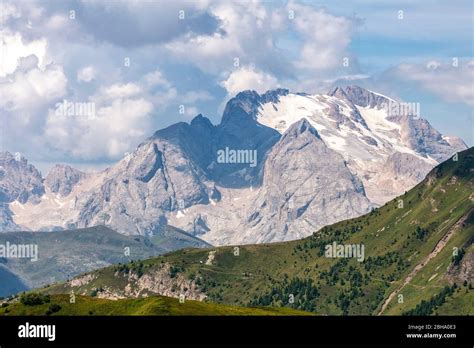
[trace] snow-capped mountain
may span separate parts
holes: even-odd
[[[411,114],[389,115],[383,104],[398,103],[392,99],[356,86],[351,86],[344,89],[337,87],[326,95],[314,95],[292,94],[285,90],[281,91],[277,102],[263,103],[256,114],[256,121],[283,133],[294,123],[303,118],[307,118],[311,125],[315,127],[326,145],[343,156],[350,170],[363,182],[366,193],[371,202],[382,204],[419,182],[431,168],[457,151],[465,149],[466,145],[458,138],[445,138],[424,119]]]
[[[168,224],[197,235],[212,244],[256,243],[289,240],[307,236],[324,225],[366,213],[373,205],[380,205],[418,183],[430,169],[456,152],[467,148],[463,141],[454,137],[444,137],[419,115],[392,113],[386,104],[397,105],[397,101],[356,86],[335,89],[324,95],[293,94],[282,88],[261,95],[252,91],[243,91],[228,102],[220,124],[216,126],[200,114],[189,123],[178,123],[158,131],[115,165],[99,173],[83,173],[68,166],[55,166],[43,181],[32,166],[24,162],[18,163],[6,152],[0,158],[3,174],[0,178],[0,219],[4,231],[18,227],[31,230],[82,227],[105,224],[124,234],[158,234]]]

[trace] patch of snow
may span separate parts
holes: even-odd
[[[12,201],[14,202],[10,203],[10,208],[19,208],[23,210],[25,209],[25,206],[19,202],[17,201]]]
[[[367,90],[370,92],[375,95],[383,97],[391,101],[396,102],[395,100],[385,95],[375,92],[374,92],[370,90]]]

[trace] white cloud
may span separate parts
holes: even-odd
[[[357,66],[354,61],[349,61],[350,69],[343,67],[343,57],[353,58],[347,53],[353,28],[351,20],[344,17],[331,15],[323,10],[318,10],[313,7],[292,2],[284,6],[270,6],[264,2],[247,0],[235,2],[212,2],[209,11],[219,20],[220,28],[212,34],[199,34],[189,33],[165,45],[168,52],[182,61],[191,63],[205,72],[226,77],[236,68],[253,65],[260,71],[264,71],[289,85],[305,85],[310,81],[316,80],[311,74],[317,73],[319,78],[330,78],[341,73],[346,75],[357,73]],[[281,48],[278,43],[279,39],[288,35],[293,35],[291,47]]]
[[[0,77],[3,77],[14,72],[18,66],[20,58],[29,56],[33,54],[38,58],[40,67],[44,65],[44,60],[46,53],[46,39],[41,39],[28,42],[24,41],[21,34],[17,32],[14,33],[7,29],[5,29],[0,31]]]
[[[195,106],[185,107],[185,112],[186,116],[191,117],[193,117],[199,114],[198,110]]]
[[[454,102],[460,102],[474,106],[474,88],[473,84],[474,78],[474,60],[463,62],[459,61],[456,67],[451,64],[444,64],[438,61],[431,61],[424,65],[406,64],[401,64],[394,70],[393,74],[398,78],[402,80],[410,80],[420,83],[423,88],[436,94],[444,100]]]
[[[13,151],[25,152],[30,151],[39,156],[45,154],[45,148],[41,146],[42,131],[45,121],[45,116],[49,107],[66,94],[68,81],[62,67],[57,64],[50,64],[41,69],[38,65],[38,59],[35,54],[19,59],[17,69],[13,72],[0,80],[0,109],[1,145]]]
[[[92,161],[100,158],[110,160],[121,158],[126,151],[130,151],[145,138],[151,134],[157,118],[152,116],[163,110],[178,99],[178,93],[176,89],[166,78],[160,70],[154,69],[135,82],[118,82],[99,87],[95,93],[89,96],[87,100],[67,100],[71,102],[89,102],[94,103],[95,117],[88,117],[88,115],[64,116],[57,116],[55,110],[49,110],[44,133],[44,137],[49,147],[53,148],[63,156],[82,161]],[[186,106],[186,116],[194,116],[199,112],[195,106]],[[189,95],[195,99],[203,98],[207,95],[200,93]]]
[[[88,82],[92,81],[95,78],[96,72],[93,66],[88,66],[83,68],[77,73],[77,80],[79,81]]]
[[[119,98],[97,109],[95,117],[89,117],[81,115],[71,116],[58,116],[54,110],[50,110],[45,129],[45,135],[49,146],[63,153],[69,153],[74,159],[91,160],[99,158],[121,158],[124,153],[132,148],[148,134],[151,119],[150,114],[154,106],[148,101],[142,98],[134,99],[125,99]]]
[[[196,90],[198,91],[190,91],[186,92],[182,98],[183,103],[194,103],[198,101],[206,101],[213,100],[215,96],[211,95],[208,91],[200,90]]]
[[[0,17],[0,23],[6,22],[11,18],[20,18],[21,16],[21,12],[19,8],[17,7],[12,3],[10,3],[2,1],[1,3],[0,1],[0,12],[1,16]]]
[[[314,70],[327,70],[341,67],[343,62],[343,58],[347,55],[346,51],[350,42],[352,22],[344,17],[334,16],[325,12],[324,10],[317,10],[312,7],[299,4],[295,2],[290,2],[287,6],[288,11],[293,11],[294,15],[293,23],[295,28],[301,35],[303,42],[299,59],[293,64],[298,68]]]
[[[342,58],[350,55],[349,48],[354,20],[332,14],[307,1],[305,5],[290,0],[289,4],[256,0],[223,1],[219,0],[184,0],[162,4],[147,1],[75,2],[76,20],[68,20],[67,15],[70,7],[47,1],[0,1],[1,22],[0,43],[3,54],[0,58],[0,119],[8,140],[1,143],[14,148],[23,144],[40,157],[50,154],[50,148],[59,145],[57,158],[113,160],[124,151],[128,151],[154,130],[179,120],[170,116],[183,104],[186,108],[185,117],[195,116],[204,106],[208,110],[214,95],[222,95],[219,84],[232,95],[248,88],[261,93],[279,86],[306,92],[326,91],[336,78],[347,80],[365,78],[358,69],[340,69]],[[432,71],[423,66],[406,65],[394,70],[391,76],[395,79],[413,81],[443,98],[472,105],[472,69],[462,65],[457,69],[436,62],[430,65],[437,68]],[[66,118],[59,120],[47,110],[63,98],[72,101],[96,103],[97,119]],[[352,13],[353,4],[340,4],[345,10],[338,13]],[[132,66],[123,68],[123,57],[132,57]],[[407,12],[406,23],[417,20],[412,13]],[[185,10],[186,20],[179,21],[177,12]],[[376,30],[387,17],[378,15],[377,22]],[[461,7],[455,11],[464,14],[460,19],[469,15]],[[470,23],[459,19],[461,29]],[[294,19],[289,18],[289,10],[294,11]],[[42,145],[34,139],[44,141]]]
[[[43,70],[37,67],[24,71],[19,69],[14,74],[10,75],[5,83],[0,83],[0,107],[12,112],[18,112],[17,117],[20,122],[22,116],[26,117],[22,123],[27,124],[32,116],[41,117],[38,111],[44,106],[63,96],[66,90],[67,80],[61,66],[50,64]]]
[[[49,30],[50,31],[57,31],[62,30],[67,27],[70,23],[71,20],[65,15],[63,14],[54,14],[54,15],[47,19],[46,23],[45,24],[45,29]]]
[[[251,89],[249,90],[254,90],[259,93],[263,93],[270,89],[275,88],[279,86],[278,82],[276,78],[270,74],[261,71],[257,71],[254,67],[243,67],[231,73],[227,79],[221,82],[221,85],[227,90],[228,94],[233,95],[241,91]]]
[[[165,90],[161,90],[152,95],[151,100],[155,106],[155,107],[160,108],[164,108],[174,101],[175,101],[178,96],[178,92],[177,92],[176,88],[172,87]]]
[[[144,80],[148,87],[152,87],[159,86],[167,88],[170,88],[171,86],[170,82],[165,78],[160,70],[155,70],[151,72],[150,72],[145,75]]]
[[[274,49],[270,30],[272,18],[264,5],[259,1],[242,1],[228,2],[216,1],[210,5],[210,13],[219,20],[220,28],[211,34],[201,34],[189,33],[165,45],[169,52],[180,59],[194,64],[204,71],[215,73],[220,73],[224,70],[233,69],[234,59],[238,57],[242,64],[256,63],[256,60],[261,60],[258,56],[264,54],[266,49],[270,52]]]
[[[165,1],[143,1],[116,0],[112,1],[83,1],[78,3],[82,16],[77,19],[82,23],[84,31],[88,32],[101,41],[107,41],[123,47],[132,47],[167,42],[172,39],[191,31],[199,33],[211,33],[215,28],[215,19],[206,12],[208,1],[185,0]],[[185,20],[180,20],[179,15],[180,11],[184,11]]]
[[[152,113],[164,103],[176,97],[176,91],[172,88],[166,90],[164,100],[158,101],[149,89],[159,81],[163,84],[166,80],[157,70],[140,81],[124,83],[120,82],[98,88],[97,92],[84,101],[68,101],[72,102],[92,102],[96,113],[93,117],[89,115],[75,115],[65,116],[56,114],[55,110],[50,109],[48,115],[44,133],[48,146],[65,155],[76,160],[87,161],[102,158],[110,160],[121,158],[125,152],[129,151],[150,134],[153,124]],[[159,95],[163,98],[162,90]],[[149,82],[153,82],[150,87]],[[171,91],[171,95],[166,95]]]
[[[99,102],[121,98],[126,98],[136,96],[142,93],[142,88],[138,85],[134,83],[118,83],[105,87],[103,87],[98,95],[91,97],[92,100]]]

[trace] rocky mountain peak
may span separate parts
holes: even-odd
[[[201,114],[198,114],[197,116],[192,119],[191,124],[190,122],[191,127],[197,127],[205,129],[210,129],[214,128],[214,127],[209,119],[205,117]]]
[[[58,164],[53,167],[49,172],[45,179],[45,184],[52,192],[57,193],[63,196],[67,196],[72,190],[75,185],[82,179],[86,177],[86,174],[68,165],[64,165]]]
[[[343,88],[337,86],[328,92],[329,97],[330,96],[332,96],[345,100],[349,100],[349,99]]]
[[[244,243],[264,242],[270,240],[289,240],[304,236],[306,231],[339,219],[343,216],[356,216],[369,210],[369,203],[360,180],[354,176],[347,167],[342,156],[329,148],[321,139],[318,133],[308,120],[303,118],[289,127],[284,133],[281,138],[272,148],[265,163],[263,185],[254,201],[253,208],[248,212],[249,217],[244,228],[241,236],[235,237],[236,241]]]
[[[282,88],[278,88],[274,90],[270,90],[261,95],[261,103],[267,103],[269,102],[276,103],[279,101],[279,97],[281,96],[285,96],[289,94],[289,90],[287,89]]]
[[[228,122],[237,120],[250,118],[254,121],[261,105],[267,103],[278,103],[280,96],[285,96],[289,94],[289,90],[287,89],[279,88],[274,90],[270,90],[260,95],[256,91],[248,90],[240,92],[233,98],[228,101],[226,105],[221,123],[224,127]]]
[[[356,85],[348,86],[344,89],[345,94],[350,101],[355,105],[363,107],[367,107],[380,109],[383,103],[388,103],[389,98],[379,94],[375,93]]]
[[[282,139],[289,137],[295,137],[305,133],[306,132],[315,136],[316,138],[321,139],[317,131],[310,123],[306,118],[302,118],[302,119],[290,126],[286,132],[283,135]]]
[[[155,132],[152,138],[164,138],[162,139],[178,138],[189,130],[190,126],[188,123],[184,122],[177,122],[165,128],[159,130]]]
[[[229,123],[247,121],[250,119],[253,121],[260,105],[260,96],[256,91],[247,90],[237,94],[236,96],[228,101],[224,110],[223,116],[220,125],[224,127]]]
[[[44,194],[44,188],[41,173],[22,156],[18,154],[14,155],[7,151],[0,152],[0,201],[7,202],[11,202],[17,200],[21,203],[25,203],[31,199],[36,199],[40,197]]]

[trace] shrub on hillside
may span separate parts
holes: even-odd
[[[49,303],[50,299],[49,295],[45,295],[37,293],[25,293],[27,294],[22,294],[20,297],[20,302],[25,305],[32,306],[40,305],[45,303]]]

